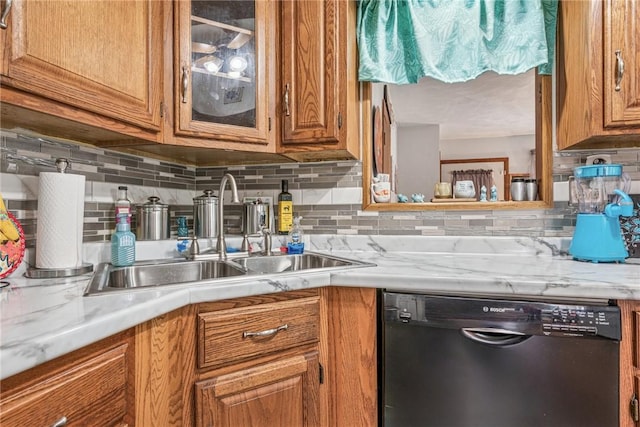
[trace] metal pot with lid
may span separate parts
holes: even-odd
[[[151,196],[146,203],[137,206],[137,219],[136,236],[137,240],[164,240],[170,238],[170,227],[168,205],[159,202],[159,198],[155,196]]]
[[[196,237],[201,238],[214,238],[218,236],[217,223],[217,217],[218,197],[214,196],[212,190],[204,190],[202,195],[193,198],[194,204],[194,210],[193,214],[194,218],[194,232]]]
[[[259,199],[251,202],[246,202],[243,204],[242,227],[242,233],[245,235],[252,235],[261,234],[263,229],[266,228],[271,232],[271,220],[270,205]]]

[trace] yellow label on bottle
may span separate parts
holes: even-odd
[[[278,232],[287,232],[291,229],[293,222],[293,201],[280,201],[278,205]]]

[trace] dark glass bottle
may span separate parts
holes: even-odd
[[[278,234],[288,234],[293,224],[293,208],[292,195],[288,191],[288,180],[282,180],[281,186],[281,191],[278,196],[278,225],[277,230]]]

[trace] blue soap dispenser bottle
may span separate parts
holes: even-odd
[[[113,266],[122,267],[132,265],[135,261],[135,245],[136,239],[134,233],[131,232],[128,220],[128,215],[123,213],[118,215],[117,218],[116,230],[113,234],[111,240],[111,262]]]
[[[288,236],[287,251],[290,254],[303,254],[304,250],[303,231],[300,224],[302,217],[295,217],[293,220],[293,225],[290,231]]]

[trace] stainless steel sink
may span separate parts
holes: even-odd
[[[372,265],[357,261],[315,253],[306,253],[302,254],[291,254],[264,256],[253,256],[231,260],[250,273],[265,274],[270,274],[320,269],[332,269],[340,267],[359,266]]]
[[[372,266],[373,264],[327,255],[307,252],[303,254],[289,255],[290,254],[264,256],[259,254],[240,258],[231,258],[225,261],[217,259],[206,259],[192,260],[178,259],[138,262],[128,267],[115,267],[108,263],[102,263],[97,266],[91,279],[85,291],[85,296],[118,291],[145,289],[152,287],[191,284],[204,281],[231,279],[237,279],[241,277],[263,274],[282,274],[306,271],[331,271],[342,268]]]
[[[203,260],[191,261],[180,259],[165,261],[158,261],[146,263],[139,263],[126,267],[115,267],[108,263],[99,264],[95,271],[85,292],[86,295],[109,291],[181,284],[192,282],[241,276],[247,273],[241,266],[218,260]]]

